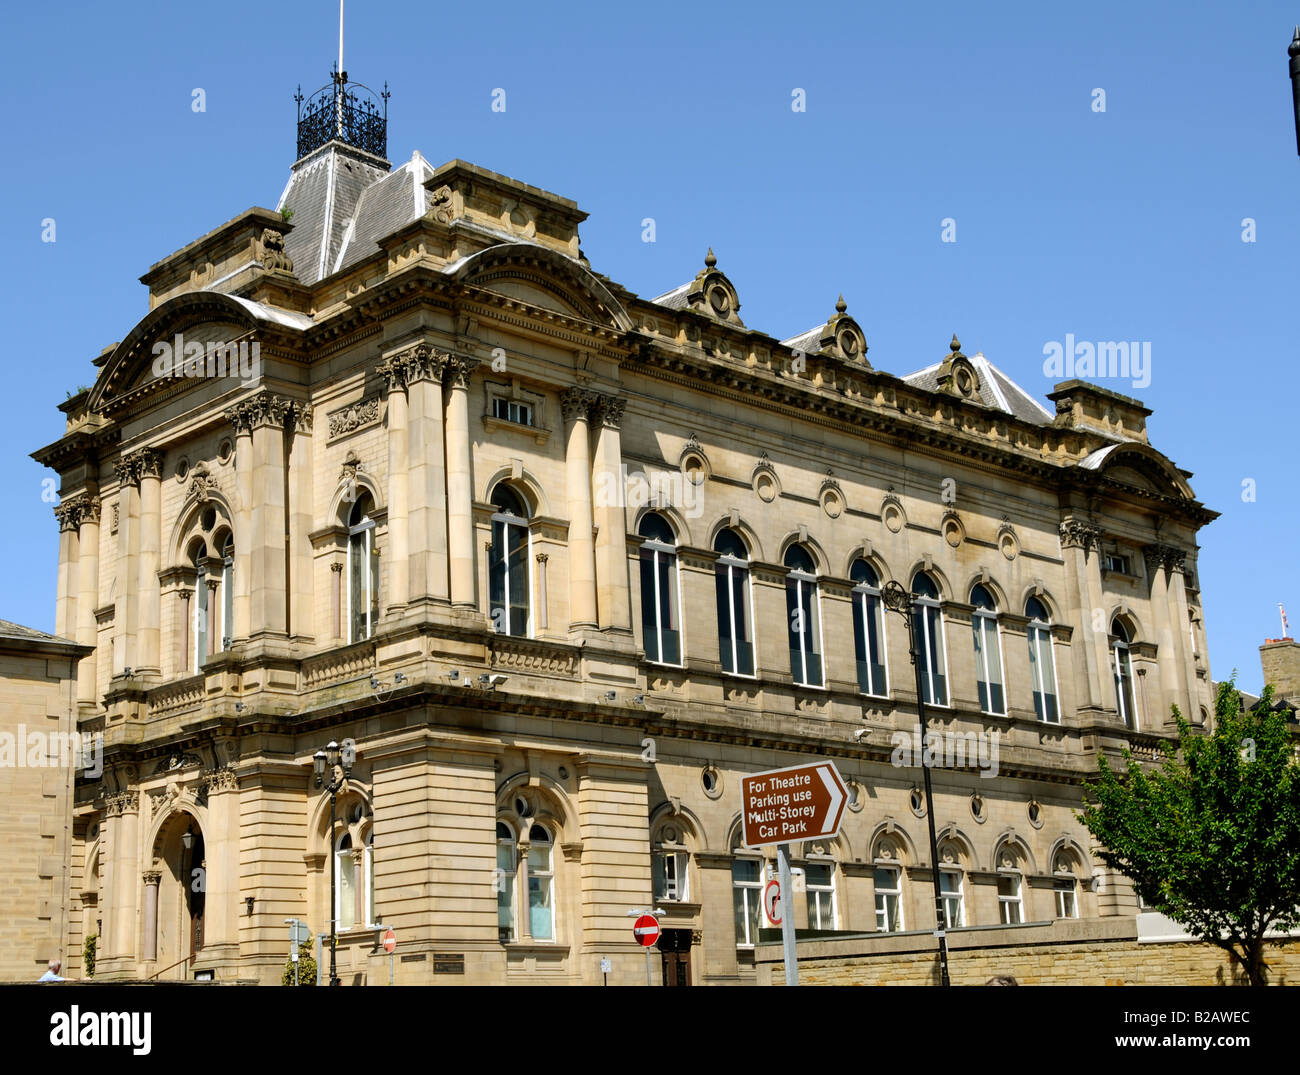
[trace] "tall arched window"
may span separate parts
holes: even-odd
[[[362,495],[354,505],[349,520],[348,569],[349,583],[348,602],[349,644],[371,637],[378,619],[379,564],[375,536],[375,524],[372,518],[373,501],[368,493]]]
[[[754,675],[754,658],[752,641],[748,550],[743,540],[733,529],[722,529],[715,540],[714,548],[718,555],[715,568],[716,578],[716,595],[721,662],[724,672],[749,676]]]
[[[1049,614],[1043,603],[1033,596],[1026,601],[1025,614],[1029,621],[1027,633],[1035,710],[1039,720],[1051,723],[1060,723]]]
[[[661,515],[650,513],[641,520],[638,531],[643,540],[640,551],[642,636],[647,659],[653,662],[676,665],[681,663],[676,545],[674,531]]]
[[[1119,619],[1115,619],[1111,625],[1112,642],[1113,674],[1120,718],[1126,726],[1136,730],[1138,725],[1138,713],[1133,681],[1133,675],[1130,654],[1130,636],[1124,625]]]
[[[504,943],[516,940],[515,901],[515,892],[517,881],[517,856],[515,836],[510,824],[499,820],[496,824],[497,848],[497,862],[495,882],[497,896],[499,940]]]
[[[912,591],[916,598],[917,611],[915,624],[917,652],[922,671],[922,687],[923,699],[926,704],[946,706],[948,702],[946,684],[945,642],[938,588],[932,578],[924,572],[918,572],[912,581]]]
[[[353,848],[351,835],[345,831],[337,840],[334,857],[336,908],[335,913],[338,931],[351,929],[356,923],[356,883]]]
[[[489,584],[490,612],[495,632],[527,637],[531,632],[528,510],[521,497],[506,484],[497,484],[491,501],[495,509],[492,519],[492,541],[489,551]]]
[[[234,545],[232,537],[226,537],[222,549],[222,572],[220,589],[222,602],[222,622],[221,626],[222,650],[231,649],[234,630],[233,623],[233,602],[234,590],[233,585]]]
[[[976,585],[971,592],[973,640],[978,689],[981,710],[986,713],[1000,715],[1005,713],[1002,665],[996,604],[989,590],[984,585]]]
[[[822,687],[821,637],[817,577],[814,561],[806,549],[798,544],[790,546],[785,555],[784,563],[788,570],[786,585],[787,595],[787,623],[792,677],[797,685]]]
[[[192,631],[194,641],[192,670],[196,672],[202,669],[209,653],[208,633],[209,611],[209,589],[207,585],[206,546],[199,544],[193,556],[195,575],[194,604]]]
[[[366,925],[377,923],[376,910],[374,861],[374,835],[372,831],[367,833],[365,841],[364,868],[366,883]]]
[[[533,824],[529,831],[528,870],[529,922],[531,939],[549,941],[555,938],[554,878],[554,848],[551,834],[543,825]]]
[[[865,560],[856,559],[851,566],[850,576],[855,585],[853,589],[854,635],[858,682],[861,691],[869,695],[886,696],[888,692],[886,672],[883,611],[877,573]]]

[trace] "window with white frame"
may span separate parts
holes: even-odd
[[[534,425],[534,414],[532,404],[508,399],[501,397],[492,397],[493,417],[528,426]]]
[[[990,591],[983,584],[974,586],[971,593],[973,641],[980,707],[983,712],[996,715],[1005,714],[1005,702],[997,607]]]
[[[1054,881],[1054,889],[1057,918],[1078,918],[1077,881],[1072,877],[1068,878],[1059,878]]]
[[[527,637],[531,635],[529,541],[528,510],[519,494],[505,484],[497,484],[490,499],[495,509],[492,518],[492,541],[489,551],[489,585],[490,613],[496,633]]]
[[[804,686],[823,686],[818,584],[815,564],[807,549],[798,544],[790,546],[785,555],[784,564],[788,570],[786,583],[787,597],[787,619],[791,672],[795,683]]]
[[[851,567],[850,576],[854,584],[852,595],[854,622],[854,639],[859,689],[865,694],[881,697],[888,695],[883,609],[878,575],[867,561],[856,558]]]
[[[877,930],[881,932],[899,932],[904,928],[903,923],[901,895],[901,870],[897,867],[877,866],[874,871],[875,907]]]
[[[233,603],[234,593],[233,581],[234,559],[234,545],[232,537],[227,537],[222,548],[222,571],[220,588],[222,601],[221,646],[223,651],[231,648],[234,629]]]
[[[1001,923],[1005,925],[1019,924],[1023,923],[1023,907],[1021,891],[1022,879],[1020,872],[1000,872],[997,878],[998,895]]]
[[[1028,619],[1027,633],[1034,705],[1039,720],[1049,723],[1060,723],[1060,718],[1049,614],[1044,604],[1035,597],[1030,597],[1026,603],[1025,614]]]
[[[376,527],[372,515],[374,509],[372,497],[364,492],[354,504],[349,518],[348,557],[348,604],[349,644],[371,637],[378,621],[379,560],[375,537]]]
[[[735,926],[736,946],[741,947],[751,947],[756,943],[760,920],[761,908],[763,866],[760,859],[752,857],[735,857],[732,864],[733,909]]]
[[[1117,619],[1111,623],[1113,675],[1120,718],[1127,727],[1136,730],[1138,726],[1138,714],[1130,652],[1130,635],[1121,621]]]
[[[918,572],[913,580],[912,591],[916,598],[914,620],[918,658],[921,662],[923,699],[926,704],[946,706],[948,702],[946,683],[945,640],[938,586],[926,572]]]
[[[518,861],[515,834],[510,824],[499,820],[496,824],[497,850],[497,862],[495,874],[495,885],[497,896],[498,924],[498,938],[503,943],[512,942],[517,939],[515,911],[515,899]]]
[[[533,940],[550,941],[555,937],[554,866],[554,849],[552,835],[543,825],[532,824],[529,834],[530,844],[527,857],[528,863],[528,890],[530,934]]]
[[[336,905],[335,914],[338,931],[350,930],[356,923],[356,901],[357,897],[355,859],[351,834],[344,831],[336,841],[334,860]]]
[[[805,874],[808,922],[808,928],[816,930],[836,930],[836,903],[835,868],[833,863],[810,863],[805,865]]]
[[[667,520],[657,513],[649,513],[639,522],[638,533],[642,540],[640,555],[642,635],[647,661],[672,665],[681,665],[680,612],[676,537]]]
[[[194,557],[195,579],[195,602],[192,633],[194,641],[192,670],[196,672],[202,668],[209,654],[208,632],[210,591],[207,585],[206,548],[200,546]]]
[[[718,555],[715,566],[716,596],[721,665],[724,672],[753,677],[755,669],[751,624],[750,579],[748,550],[743,540],[733,529],[722,529],[715,540],[714,549]]]
[[[688,855],[685,851],[667,850],[656,850],[652,857],[652,875],[655,902],[683,902],[688,900]]]
[[[940,869],[940,893],[947,929],[959,928],[965,925],[964,912],[963,875],[961,870],[949,869]]]

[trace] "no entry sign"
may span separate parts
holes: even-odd
[[[654,916],[647,914],[636,918],[634,925],[634,936],[639,944],[647,948],[653,946],[659,938],[660,932],[660,927]]]
[[[841,818],[847,799],[847,789],[833,763],[824,761],[744,776],[741,781],[741,798],[743,815],[743,841],[746,846],[755,847],[834,836],[839,830]]]
[[[382,944],[386,952],[391,955],[394,951],[396,947],[396,937],[393,929],[390,926],[383,934]]]

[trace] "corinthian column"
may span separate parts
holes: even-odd
[[[137,654],[138,672],[148,675],[161,675],[160,643],[160,625],[161,605],[159,577],[161,546],[161,479],[162,453],[146,447],[131,455],[138,468],[140,516],[139,533]]]
[[[468,408],[468,388],[470,377],[478,364],[477,360],[454,355],[447,365],[447,387],[446,428],[448,560],[451,599],[454,607],[475,608],[475,568],[472,493],[472,471]]]
[[[596,591],[588,416],[589,410],[596,397],[591,391],[572,387],[562,396],[562,411],[566,429],[566,498],[569,520],[568,542],[570,586],[570,629],[598,626]]]
[[[1190,707],[1191,699],[1187,691],[1184,662],[1191,658],[1186,652],[1187,613],[1184,605],[1180,613],[1175,606],[1174,591],[1184,588],[1181,573],[1176,576],[1172,572],[1175,562],[1181,567],[1183,556],[1178,550],[1166,545],[1155,544],[1143,547],[1144,562],[1150,581],[1150,601],[1154,631],[1158,642],[1157,663],[1159,670],[1159,684],[1155,714],[1162,725],[1172,725],[1171,704],[1176,704],[1185,718],[1191,719]]]
[[[452,356],[421,344],[411,349],[405,366],[409,407],[409,463],[404,463],[408,497],[410,550],[409,595],[411,602],[430,600],[444,605],[449,599],[448,546],[448,493],[444,423],[443,378]],[[468,415],[467,392],[462,392],[466,420],[465,444],[468,449]]]
[[[143,873],[144,889],[144,896],[142,936],[142,960],[146,962],[156,961],[157,955],[158,891],[161,878],[161,871],[151,870]]]
[[[312,443],[313,417],[310,405],[295,400],[288,408],[290,446],[288,464],[287,502],[289,546],[287,568],[289,575],[289,601],[287,629],[296,636],[312,638],[316,635],[314,598],[312,549],[309,535],[312,529],[313,506],[312,501],[313,484]]]
[[[76,621],[77,568],[79,537],[77,527],[78,509],[75,498],[68,498],[54,508],[54,513],[59,526],[59,555],[56,600],[55,634],[61,637],[67,637]]]
[[[1101,533],[1100,527],[1076,518],[1070,518],[1061,523],[1059,533],[1065,567],[1066,593],[1071,612],[1077,618],[1076,641],[1072,639],[1070,664],[1074,674],[1074,694],[1077,710],[1089,711],[1095,716],[1114,706],[1113,691],[1109,690],[1110,670],[1108,644],[1109,624],[1104,624],[1100,631],[1094,629],[1094,609],[1101,605],[1101,585],[1099,564]]]
[[[595,504],[594,519],[597,529],[596,557],[599,624],[602,630],[631,631],[624,483],[622,471],[620,426],[625,407],[625,400],[601,394],[591,412],[598,425],[594,473]]]

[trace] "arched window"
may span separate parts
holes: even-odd
[[[351,835],[345,831],[336,842],[334,858],[336,906],[335,913],[338,931],[351,929],[356,923],[356,872],[354,866],[355,862]]]
[[[366,908],[365,915],[367,925],[377,923],[376,910],[374,861],[374,835],[372,831],[366,834],[365,844],[364,867],[366,882]]]
[[[529,922],[531,939],[549,941],[554,939],[555,931],[553,840],[548,830],[541,825],[533,824],[529,831],[528,870]]]
[[[210,591],[207,585],[206,547],[200,543],[197,547],[193,557],[195,573],[194,606],[192,632],[194,641],[192,670],[196,672],[201,670],[209,654],[208,628]]]
[[[643,540],[640,551],[642,635],[647,661],[678,666],[681,662],[676,544],[673,530],[661,515],[649,513],[641,521],[637,531]]]
[[[874,888],[877,931],[884,932],[898,932],[904,929],[901,895],[901,869],[896,865],[877,865],[874,870]]]
[[[690,856],[681,826],[676,820],[670,819],[657,827],[652,842],[652,877],[654,897],[656,904],[664,902],[683,902],[689,900],[689,864]]]
[[[996,604],[986,586],[976,585],[971,592],[973,639],[979,697],[981,710],[987,714],[1005,714],[1005,704],[997,611]]]
[[[1077,873],[1078,860],[1072,851],[1063,850],[1056,855],[1053,867],[1055,908],[1056,918],[1079,918]]]
[[[940,869],[940,894],[947,928],[959,928],[966,925],[964,903],[964,872],[962,868],[960,849],[950,840],[939,847]]]
[[[1113,674],[1120,718],[1127,727],[1136,730],[1138,725],[1138,715],[1130,654],[1130,636],[1124,625],[1119,619],[1115,619],[1111,625],[1112,644]]]
[[[496,633],[528,637],[531,633],[528,510],[521,497],[506,484],[498,484],[493,492],[492,541],[489,551],[489,582],[490,612]]]
[[[233,579],[234,557],[234,543],[232,537],[227,536],[222,547],[222,571],[220,588],[222,603],[222,622],[221,627],[222,649],[227,650],[231,648],[234,630],[233,601],[234,594]]]
[[[922,687],[923,699],[926,704],[944,706],[948,704],[946,685],[945,642],[938,588],[932,578],[924,572],[918,572],[912,581],[912,591],[916,598],[917,609],[915,618],[916,648],[922,671]]]
[[[733,848],[732,872],[733,914],[735,929],[735,942],[738,947],[751,947],[757,943],[757,934],[760,924],[762,891],[765,869],[763,859],[738,848]]]
[[[787,623],[792,677],[797,685],[821,687],[823,683],[822,673],[819,604],[819,596],[815,563],[805,547],[795,544],[786,551],[784,563],[788,570],[786,585],[787,595]]]
[[[373,499],[366,492],[354,504],[349,520],[348,567],[348,602],[349,644],[371,637],[378,620],[379,563],[375,537],[375,524],[371,516],[373,509]]]
[[[883,611],[878,576],[874,570],[865,560],[856,559],[851,566],[850,576],[854,584],[853,592],[854,632],[858,682],[862,693],[885,697],[888,693],[886,670]]]
[[[515,836],[510,824],[499,820],[496,824],[497,848],[497,862],[495,884],[497,890],[498,928],[499,939],[502,943],[513,942],[516,938],[515,903],[515,892],[517,881],[517,856]]]
[[[1026,601],[1025,614],[1029,621],[1027,633],[1035,710],[1040,721],[1055,723],[1060,722],[1049,613],[1043,603],[1033,596]]]
[[[717,613],[718,617],[721,664],[724,672],[748,676],[754,675],[754,659],[751,632],[751,617],[748,551],[742,539],[733,529],[722,529],[715,540],[714,548],[718,555],[715,568]]]

